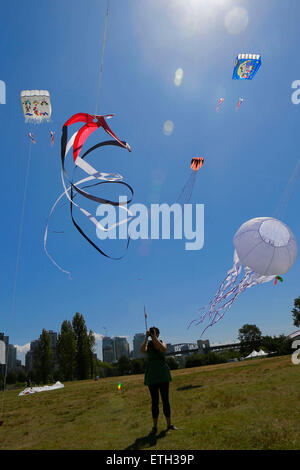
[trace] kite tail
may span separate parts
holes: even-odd
[[[50,211],[49,215],[47,219],[44,237],[44,243],[43,241],[44,249],[45,253],[52,263],[62,272],[68,275],[70,280],[72,279],[71,274],[70,272],[62,268],[53,258],[49,253],[47,249],[47,241],[48,235],[49,223],[51,216],[52,216],[55,209],[60,200],[65,196],[65,192],[63,192],[55,202],[52,207]]]
[[[226,278],[221,283],[217,292],[214,297],[209,304],[205,306],[198,309],[198,311],[204,311],[199,319],[195,319],[189,324],[188,329],[195,322],[197,326],[206,319],[208,314],[212,323],[214,323],[218,311],[215,307],[219,304],[235,291],[236,287],[237,287],[236,282],[239,275],[241,271],[241,264],[234,264],[234,266],[227,274]]]
[[[207,315],[208,310],[211,319],[213,315],[212,313],[214,309],[215,305],[221,301],[220,298],[224,295],[223,293],[231,286],[235,286],[236,280],[239,275],[241,271],[242,267],[241,263],[240,263],[236,252],[234,252],[234,262],[233,269],[229,270],[226,277],[220,285],[219,288],[212,301],[207,305],[198,309],[198,311],[206,311],[201,315],[200,320],[197,324],[201,323]],[[189,326],[193,323],[198,320],[193,320]]]
[[[224,316],[226,312],[241,293],[246,289],[251,286],[251,278],[255,273],[249,271],[238,283],[237,276],[233,277],[230,282],[227,282],[227,289],[223,287],[219,294],[215,296],[213,300],[197,322],[196,325],[203,323],[206,318],[209,318],[209,322],[207,326],[202,330],[201,337],[207,329],[220,321]],[[222,284],[227,280],[225,279]]]
[[[246,266],[244,269],[244,274],[241,280],[238,280],[242,270],[242,265],[235,250],[234,255],[234,264],[232,269],[228,272],[226,277],[220,286],[212,301],[206,306],[200,309],[204,311],[199,320],[194,320],[190,323],[189,328],[191,324],[197,322],[196,325],[198,325],[208,318],[209,319],[209,323],[204,329],[201,334],[201,337],[207,329],[220,321],[224,316],[226,312],[232,305],[240,294],[247,289],[259,284],[265,283],[273,279],[276,276],[263,276],[256,273]]]
[[[222,104],[224,100],[223,98],[220,98],[217,105],[216,110],[217,113],[219,111]]]

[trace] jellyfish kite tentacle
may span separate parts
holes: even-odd
[[[234,280],[233,281],[230,287],[231,287],[229,291],[224,291],[219,295],[218,299],[214,299],[214,304],[212,305],[210,310],[205,312],[201,317],[197,324],[198,325],[203,322],[208,315],[210,321],[201,334],[201,337],[206,330],[206,329],[214,325],[220,321],[224,316],[227,311],[237,299],[239,295],[243,293],[247,289],[256,285],[261,284],[268,282],[274,278],[274,276],[261,276],[257,274],[250,270],[246,270],[243,277],[240,281]]]
[[[235,251],[234,256],[234,263],[233,268],[228,271],[227,275],[220,285],[218,290],[214,297],[209,304],[205,306],[198,309],[198,311],[203,311],[203,312],[198,320],[194,320],[190,323],[189,328],[192,323],[197,322],[196,324],[198,325],[204,321],[208,316],[210,320],[214,319],[216,315],[222,308],[221,306],[216,310],[216,306],[223,302],[226,298],[238,288],[237,279],[241,271],[242,267]],[[216,322],[211,323],[208,325],[211,326]]]

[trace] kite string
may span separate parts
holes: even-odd
[[[196,174],[197,174],[194,170],[186,182],[178,197],[176,203],[182,204],[186,204],[190,201],[195,183],[196,179]]]
[[[300,164],[300,159],[299,159],[288,182],[276,208],[274,216],[278,218],[281,214],[281,210],[283,212],[287,206],[288,203],[291,195],[291,191],[293,182],[297,174]],[[290,193],[289,195],[289,191],[290,189]]]
[[[11,312],[11,316],[10,320],[11,322],[13,317],[15,308],[16,292],[18,275],[21,249],[23,229],[25,209],[29,176],[32,148],[32,141],[30,141],[29,146],[26,174],[23,198],[22,208],[20,222],[18,240],[16,263],[14,279],[12,299]],[[1,412],[0,416],[3,416],[4,402],[4,397],[5,393],[7,376],[8,368],[8,361],[9,349],[7,344],[7,350],[6,359],[4,380],[3,387],[4,387],[2,401]]]
[[[15,273],[14,280],[13,293],[12,302],[11,315],[15,314],[14,313],[15,305],[15,301],[17,282],[19,267],[20,256],[22,240],[23,229],[25,209],[26,202],[27,196],[27,192],[29,176],[30,164],[31,160],[32,142],[30,142],[26,173],[24,190],[22,208],[20,223],[19,230],[18,244],[17,253]]]
[[[102,53],[100,66],[98,82],[97,94],[96,101],[95,115],[97,115],[98,111],[98,104],[100,92],[101,82],[102,74],[103,70],[104,54],[106,42],[107,29],[109,12],[109,0],[107,0],[106,16],[105,21],[104,37],[103,40]]]

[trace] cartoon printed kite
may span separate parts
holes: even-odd
[[[235,61],[232,79],[239,80],[252,80],[257,72],[261,65],[261,56],[257,54],[238,54]]]

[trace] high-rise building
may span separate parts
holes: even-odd
[[[30,371],[33,369],[34,357],[34,352],[38,346],[39,342],[39,340],[35,340],[30,343],[30,350],[26,353],[25,358],[25,369],[29,371]]]
[[[129,358],[129,344],[126,338],[124,337],[116,337],[114,338],[115,354],[115,360],[118,361],[120,357],[125,356]]]
[[[5,363],[0,366],[0,371],[1,375],[5,375],[6,367],[7,361],[8,363],[9,345],[9,336],[5,336],[3,332],[1,332],[0,335],[0,340],[2,340],[4,342],[5,346]]]
[[[4,341],[5,344],[8,349],[9,341],[9,336],[5,336],[3,332],[0,332],[0,340]]]
[[[5,375],[7,358],[7,351],[8,341],[8,337],[4,336],[4,332],[0,332],[1,347],[0,356],[0,375]],[[4,346],[3,344],[4,342]]]
[[[34,356],[34,352],[30,350],[25,354],[25,368],[27,371],[31,371],[33,368]]]
[[[3,332],[0,332],[0,339],[5,345],[4,357],[2,357],[1,361],[0,370],[0,374],[5,374],[6,366],[7,364],[7,370],[12,370],[16,369],[16,361],[17,349],[14,345],[10,344],[9,343],[9,336],[5,336]]]
[[[9,344],[8,347],[8,351],[7,366],[8,370],[12,370],[16,368],[16,360],[17,348],[15,347],[11,344]]]
[[[114,340],[111,338],[107,336],[105,336],[102,341],[102,353],[103,361],[105,362],[112,363],[116,361],[115,355]]]
[[[34,353],[38,346],[40,341],[40,339],[36,340],[35,340],[30,343],[30,350],[26,353],[25,358],[25,366],[26,370],[30,371],[33,369],[34,357]],[[52,360],[54,368],[55,371],[58,368],[56,352],[57,337],[57,333],[52,330],[46,331],[46,332],[50,337],[51,342],[50,343],[50,347],[52,355]]]
[[[144,341],[145,337],[145,334],[143,333],[136,333],[133,339],[133,355],[132,353],[133,358],[143,358],[144,356],[144,355],[140,350],[141,346]]]

